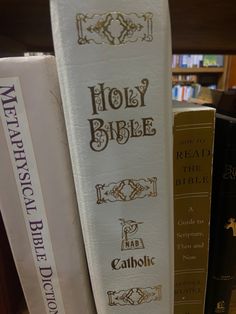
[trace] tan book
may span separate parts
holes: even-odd
[[[40,57],[25,57],[0,59],[0,158],[1,162],[0,173],[0,206],[14,258],[30,313],[35,314],[79,314],[94,314],[93,302],[87,269],[73,180],[61,105],[58,81],[54,56],[42,56]]]
[[[212,165],[214,132],[215,110],[212,108],[183,103],[173,104],[174,160],[174,210],[175,242],[175,301],[174,314],[181,314],[185,313],[192,314],[203,314],[206,288],[209,241],[209,229],[211,197]]]

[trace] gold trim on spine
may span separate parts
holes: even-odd
[[[200,269],[192,269],[176,270],[175,273],[177,275],[183,274],[187,274],[192,273],[190,274],[198,273],[202,273],[206,271],[206,269],[202,268]]]
[[[113,202],[122,201],[124,202],[142,198],[157,197],[157,177],[150,177],[152,178],[136,179],[138,180],[132,179],[126,179],[116,182],[105,184],[98,184],[95,186],[97,194],[97,204],[101,204],[109,202]]]
[[[122,45],[129,43],[134,43],[139,41],[144,42],[153,42],[153,14],[149,12],[139,14],[135,13],[107,12],[109,13],[95,14],[88,14],[78,13],[76,17],[77,26],[78,34],[78,45],[93,44],[105,44],[117,46]]]
[[[129,305],[133,306],[151,302],[156,301],[160,301],[162,298],[161,289],[161,285],[158,285],[158,286],[142,288],[133,288],[125,290],[115,291],[109,291],[107,292],[108,298],[108,305],[113,306],[118,306],[116,305],[123,306]]]
[[[190,198],[209,198],[211,195],[211,193],[205,192],[201,192],[197,193],[187,193],[179,194],[175,194],[174,197],[175,200],[179,199]]]

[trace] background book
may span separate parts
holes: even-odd
[[[0,114],[1,119],[0,126],[0,157],[1,161],[0,174],[0,206],[18,272],[25,295],[29,311],[34,314],[51,313],[83,313],[90,314],[94,313],[93,303],[86,263],[75,194],[66,134],[64,125],[56,67],[54,57],[29,57],[0,59],[0,97],[1,101]]]
[[[216,121],[216,126],[214,150],[213,179],[212,201],[211,218],[210,248],[209,255],[209,269],[205,314],[220,313],[229,313],[229,305],[235,272],[236,248],[236,231],[235,227],[236,215],[235,209],[236,197],[236,144],[236,119],[225,115],[217,114]]]
[[[215,109],[200,106],[181,102],[174,102],[173,109],[174,165],[174,214],[175,236],[175,303],[174,314],[181,314],[185,313],[192,314],[204,314],[204,309],[208,264],[209,234],[212,168],[214,134],[215,118]]]
[[[171,58],[169,12],[168,3],[164,0],[154,1],[109,1],[105,0],[93,1],[52,1],[51,6],[53,35],[62,93],[76,187],[89,267],[98,314],[130,313],[169,314],[172,310],[173,301],[172,228],[172,147],[171,136],[172,132],[171,113]]]
[[[172,80],[173,86],[172,93],[173,91],[172,97],[174,100],[183,101],[188,101],[192,98],[196,98],[201,90],[201,88],[217,89],[226,89],[228,85],[228,77],[230,70],[231,57],[223,55],[195,55],[191,54],[187,55],[186,54],[178,55],[174,54],[172,57]]]

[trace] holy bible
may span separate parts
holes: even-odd
[[[68,0],[51,0],[52,28],[62,96],[80,214],[90,275],[98,314],[132,313],[139,314],[171,314],[173,301],[173,278],[172,161],[171,58],[169,13],[168,2],[164,0],[149,1]]]

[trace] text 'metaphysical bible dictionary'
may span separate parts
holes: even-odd
[[[28,57],[6,58],[0,59],[0,158],[1,162],[0,171],[0,207],[17,269],[30,313],[35,314],[95,314],[87,269],[73,180],[69,153],[60,96],[55,60],[51,55],[41,57]]]
[[[84,240],[94,296],[98,314],[145,314],[172,314],[173,296],[173,277],[172,160],[171,56],[169,13],[168,2],[164,0],[149,1],[134,0],[130,1],[84,0],[50,0],[54,43],[65,116]]]

